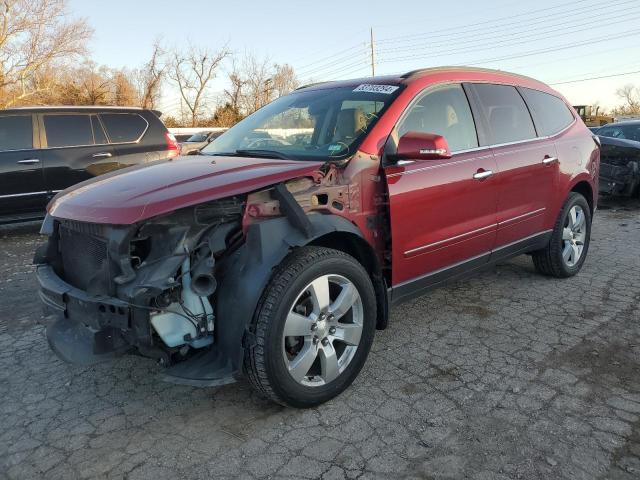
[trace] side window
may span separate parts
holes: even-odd
[[[472,114],[464,91],[460,85],[449,85],[427,93],[411,105],[398,126],[399,137],[408,132],[435,133],[442,136],[446,139],[450,149],[454,152],[478,147],[478,139]]]
[[[147,128],[148,124],[139,114],[127,114],[109,113],[107,114],[101,114],[100,116],[112,143],[121,143],[136,142],[143,134]]]
[[[504,85],[481,84],[473,84],[485,117],[489,125],[492,144],[500,144],[520,141],[535,138],[536,134],[531,116],[524,101],[514,86]]]
[[[60,115],[50,114],[43,117],[48,147],[86,146],[94,144],[93,134],[89,115],[78,114],[68,115]]]
[[[559,132],[571,124],[574,120],[574,118],[565,102],[561,99],[550,94],[535,90],[526,88],[521,89],[526,101],[530,108],[539,128],[541,135],[550,136]]]
[[[10,115],[8,116],[0,116],[0,151],[17,150],[29,149],[33,148],[32,115]]]
[[[108,142],[105,133],[101,124],[97,116],[98,115],[91,115],[91,120],[93,131],[94,139],[96,145],[107,144]]]

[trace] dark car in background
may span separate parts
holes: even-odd
[[[601,144],[601,156],[599,189],[601,193],[624,196],[634,196],[640,194],[640,120],[634,120],[610,124],[599,128],[596,133],[599,137]]]
[[[219,129],[221,130],[199,132],[192,135],[180,144],[181,150],[181,154],[183,155],[194,154],[190,152],[197,152],[206,146],[212,141],[219,137],[227,129]]]
[[[175,157],[179,152],[179,146],[159,118],[159,112],[132,108],[108,107],[32,107],[0,110],[0,224],[42,218],[48,201],[59,192],[80,182],[111,171],[130,166]]]

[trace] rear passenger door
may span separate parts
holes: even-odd
[[[38,149],[37,129],[34,130],[34,116],[30,114],[6,114],[0,116],[0,215],[4,217],[12,216],[19,217],[34,213],[40,214],[44,211],[47,201],[47,194],[43,176],[41,160]]]
[[[496,186],[498,190],[496,249],[503,247],[544,231],[547,214],[553,213],[549,207],[558,182],[558,163],[555,145],[548,139],[538,137],[529,109],[516,87],[508,85],[486,84],[474,84],[469,86],[471,91],[475,109],[482,122],[487,144],[491,146],[497,166]]]
[[[45,181],[49,190],[55,193],[80,182],[115,169],[117,161],[114,157],[114,151],[110,145],[97,115],[88,113],[42,113],[39,118],[42,134],[41,141],[46,148],[42,151]]]

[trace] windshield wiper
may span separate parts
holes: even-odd
[[[235,151],[235,154],[242,156],[255,157],[264,158],[289,159],[291,158],[280,152],[272,150],[260,149],[239,149]]]

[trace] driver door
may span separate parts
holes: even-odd
[[[408,108],[396,128],[397,139],[408,132],[434,133],[444,137],[452,154],[452,158],[433,160],[404,160],[384,167],[389,193],[392,241],[393,285],[393,301],[415,294],[446,279],[486,264],[496,239],[497,207],[498,196],[495,177],[497,169],[491,149],[479,147],[473,116],[464,90],[460,84],[447,84],[421,92]]]

